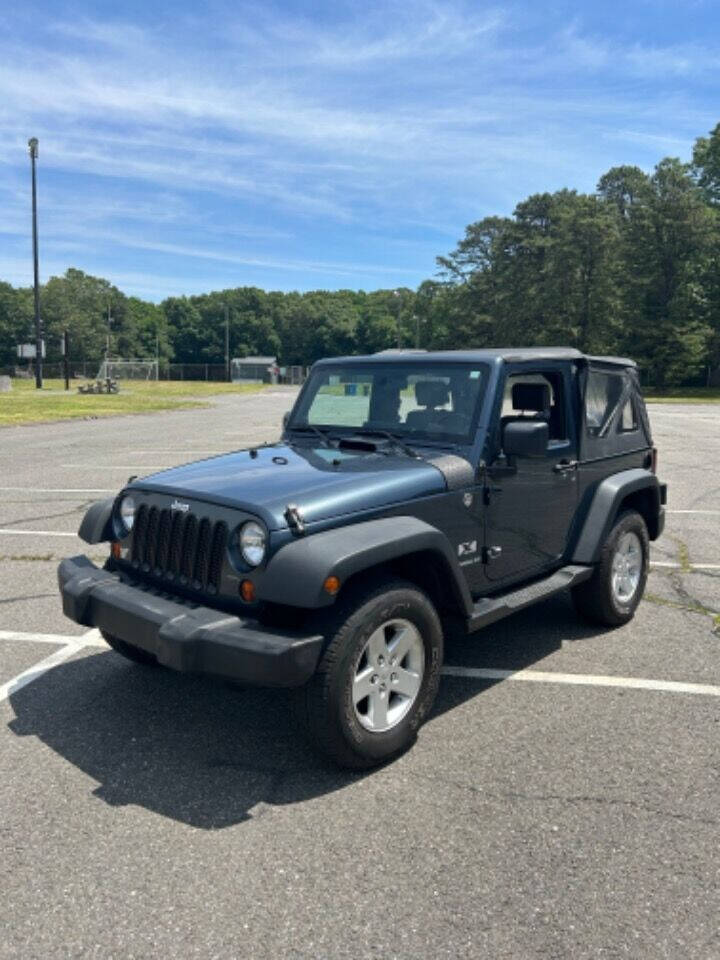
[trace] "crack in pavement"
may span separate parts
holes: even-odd
[[[54,593],[44,593],[33,595],[22,595],[5,598],[0,599],[0,604],[10,604],[10,603],[28,600],[48,598],[56,598],[58,594]]]
[[[702,614],[710,617],[714,624],[713,632],[720,634],[720,612],[709,607],[690,592],[682,575],[695,572],[693,567],[689,549],[686,543],[678,537],[668,534],[669,538],[674,542],[677,548],[677,558],[680,565],[680,570],[668,570],[665,574],[672,590],[678,599],[675,601],[659,597],[652,594],[646,594],[644,599],[662,605],[672,606],[678,609]]]
[[[43,520],[52,520],[69,516],[87,510],[96,501],[92,500],[83,502],[69,510],[65,510],[58,513],[42,514],[44,515],[33,514],[32,516],[6,521],[0,520],[0,527],[10,527]]]
[[[669,811],[633,800],[581,794],[571,795],[537,793],[537,794],[512,791],[492,792],[472,784],[412,772],[410,776],[433,783],[454,786],[458,789],[494,800],[524,800],[530,802],[557,802],[573,804],[591,804],[599,806],[610,806],[625,807],[667,819],[715,827],[720,825],[720,820],[706,817],[696,817],[691,815]]]

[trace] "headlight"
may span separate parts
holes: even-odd
[[[266,545],[266,535],[262,526],[254,521],[251,521],[244,524],[240,533],[240,545],[242,556],[247,563],[252,566],[258,566],[263,560],[265,555]]]
[[[132,496],[125,496],[120,504],[119,514],[126,530],[130,532],[133,526],[135,513],[135,502]]]

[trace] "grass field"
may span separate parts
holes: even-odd
[[[62,380],[46,380],[42,391],[37,391],[33,380],[13,379],[11,392],[0,394],[0,427],[79,418],[91,418],[156,412],[165,410],[206,406],[206,398],[219,394],[252,392],[264,389],[261,385],[197,381],[120,381],[120,393],[113,395],[82,395],[77,392],[78,381],[71,381],[71,390],[66,392]],[[650,403],[720,403],[720,388],[677,388],[662,394],[647,393],[646,400]]]
[[[647,402],[654,403],[688,403],[692,404],[707,403],[720,403],[720,388],[705,387],[691,388],[678,387],[659,394],[653,393],[650,389],[644,395]]]
[[[41,391],[36,390],[34,380],[14,379],[11,392],[0,394],[0,427],[69,419],[105,417],[205,406],[207,397],[220,394],[252,392],[263,389],[262,385],[221,383],[198,381],[120,381],[120,393],[108,395],[84,395],[76,392],[80,381],[71,381],[71,390],[66,392],[62,380],[46,380]]]

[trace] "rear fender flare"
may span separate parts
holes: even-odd
[[[574,548],[569,559],[569,563],[589,564],[598,562],[603,545],[614,523],[624,501],[627,497],[640,491],[648,490],[652,505],[651,509],[658,521],[656,525],[658,531],[662,529],[660,521],[663,511],[661,504],[660,484],[656,476],[648,470],[637,468],[617,473],[601,481],[594,494]]]
[[[323,589],[324,580],[331,575],[338,577],[342,585],[355,575],[408,555],[429,551],[441,562],[449,576],[455,604],[464,617],[472,611],[472,600],[467,583],[448,539],[440,530],[415,517],[399,516],[358,523],[304,537],[280,548],[256,582],[259,599],[288,606],[312,609],[331,605],[336,600]]]

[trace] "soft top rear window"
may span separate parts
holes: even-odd
[[[584,388],[584,407],[583,456],[592,458],[612,455],[651,445],[650,433],[635,371],[631,369],[600,367],[591,364],[586,374]]]

